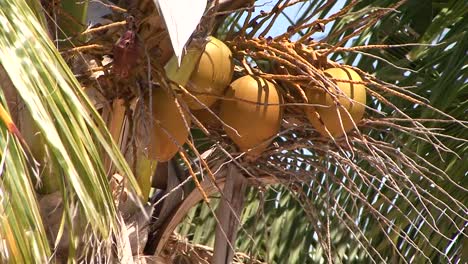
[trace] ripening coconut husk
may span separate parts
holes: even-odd
[[[335,88],[330,87],[330,90],[335,93],[342,107],[336,105],[332,97],[320,87],[315,87],[305,91],[310,104],[322,106],[311,106],[305,107],[305,112],[309,120],[316,130],[325,137],[329,137],[329,134],[325,131],[325,126],[334,138],[341,136],[354,128],[352,120],[357,124],[362,118],[365,110],[366,98],[366,87],[361,84],[356,84],[337,81],[344,80],[363,81],[358,73],[351,69],[345,68],[331,68],[324,71],[325,76],[339,80],[332,80],[344,94],[337,92]],[[351,115],[352,119],[350,118],[347,112]],[[337,114],[339,110],[340,115]]]
[[[186,142],[189,132],[185,125],[184,118],[187,120],[188,125],[190,125],[189,114],[184,114],[183,118],[175,102],[175,98],[171,96],[162,88],[153,89],[151,94],[152,98],[151,102],[152,106],[151,114],[149,118],[153,118],[152,123],[149,119],[145,122],[150,122],[150,138],[148,148],[148,158],[162,162],[170,160],[178,151],[180,146],[181,146]],[[146,109],[149,109],[150,105],[150,100],[146,98],[145,103]]]
[[[183,58],[180,67],[177,66],[177,59],[174,55],[168,63],[169,67],[178,69],[176,70],[168,70],[167,73],[170,79],[180,84],[185,86],[188,91],[192,92],[196,98],[208,107],[212,106],[224,92],[231,81],[234,68],[231,51],[223,42],[213,37],[208,37],[208,41],[205,46],[204,50],[194,68],[187,83],[181,83],[177,76],[193,67],[192,60],[198,57],[199,51],[193,48],[189,48]],[[191,95],[183,95],[182,98],[191,109],[197,110],[205,108],[202,104],[198,103]],[[196,93],[203,93],[215,95],[214,96],[199,94]]]
[[[242,151],[248,151],[252,156],[261,153],[268,145],[272,137],[279,132],[282,115],[280,104],[283,101],[274,84],[262,78],[250,76],[244,76],[234,81],[229,87],[225,95],[226,99],[221,102],[220,117],[224,122],[223,126],[226,133]],[[229,99],[239,99],[237,100],[227,100]]]

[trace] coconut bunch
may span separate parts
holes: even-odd
[[[151,101],[156,102],[172,101],[169,97],[165,98],[159,94],[173,93],[173,107],[160,110],[153,108],[153,114],[163,115],[169,113],[177,117],[173,119],[167,118],[167,136],[174,135],[172,139],[168,138],[162,143],[157,143],[157,138],[163,138],[164,133],[155,133],[158,135],[151,144],[150,151],[153,158],[163,162],[171,159],[188,137],[188,133],[183,133],[190,123],[190,117],[193,116],[197,126],[207,134],[214,132],[224,133],[241,152],[247,152],[250,157],[254,158],[260,155],[280,132],[284,112],[301,113],[323,137],[337,138],[356,127],[363,116],[366,102],[366,89],[360,76],[355,70],[325,60],[322,64],[330,68],[321,70],[314,67],[316,78],[302,76],[298,78],[288,73],[287,67],[279,66],[270,73],[264,73],[246,64],[244,69],[240,68],[233,80],[234,62],[231,51],[225,43],[213,37],[208,37],[201,55],[199,46],[189,50],[179,67],[175,55],[164,68],[168,81],[169,91],[162,92],[164,88],[158,89],[146,99],[146,107]],[[237,45],[242,45],[242,40],[235,40],[229,43],[239,55],[238,61],[245,61],[244,52]],[[249,45],[267,46],[273,42],[265,39],[254,39],[245,44]],[[277,66],[279,61],[286,61],[280,57],[271,60],[271,68]],[[315,56],[314,50],[305,50],[310,57]],[[301,87],[300,81],[309,84],[307,88]],[[287,49],[289,44],[278,43]],[[297,70],[295,65],[290,71]],[[288,102],[292,109],[287,109]],[[268,56],[264,56],[257,59],[264,59]],[[302,103],[304,107],[297,107]],[[149,120],[145,116],[142,120]]]
[[[392,47],[381,45],[348,48],[340,46],[392,10],[377,9],[361,20],[356,31],[334,44],[313,40],[309,37],[350,10],[356,3],[349,4],[330,18],[311,21],[305,19],[276,38],[264,37],[275,22],[274,15],[295,4],[279,2],[271,12],[264,12],[246,21],[239,32],[227,31],[225,41],[211,36],[198,38],[190,44],[180,66],[175,57],[170,58],[168,35],[152,1],[139,1],[123,7],[113,6],[114,16],[123,20],[88,29],[80,34],[88,37],[87,45],[65,50],[63,54],[75,67],[75,71],[87,92],[111,127],[119,127],[123,122],[113,125],[111,110],[103,107],[110,100],[123,100],[112,106],[127,108],[115,119],[122,119],[122,114],[130,114],[134,127],[129,129],[125,137],[116,131],[115,139],[127,140],[132,133],[139,135],[135,147],[153,160],[166,161],[172,158],[188,140],[190,128],[199,128],[213,139],[221,139],[220,143],[231,151],[231,145],[237,153],[247,152],[253,161],[264,153],[266,158],[282,142],[281,135],[305,132],[304,137],[312,137],[323,143],[340,148],[352,149],[350,137],[361,136],[359,127],[366,128],[377,124],[372,117],[379,117],[378,111],[366,106],[369,100],[377,100],[384,105],[391,106],[388,95],[399,97],[414,103],[427,104],[403,89],[386,84],[355,67],[341,64],[327,59],[330,54],[371,49],[383,49]],[[310,29],[295,42],[289,40],[301,29]],[[162,130],[153,134],[148,127],[155,125],[150,123],[156,123]],[[80,67],[81,63],[73,62],[85,58],[87,67]],[[129,153],[132,146],[123,143]],[[291,151],[295,148],[281,146]],[[79,59],[76,52],[82,52]],[[156,143],[157,139],[166,143]]]
[[[176,118],[173,123],[179,123],[172,131],[185,131],[189,120],[194,119],[194,125],[208,135],[219,138],[226,145],[231,145],[237,153],[246,153],[249,161],[253,161],[269,148],[273,148],[272,141],[285,132],[292,131],[293,126],[308,124],[311,135],[322,141],[336,141],[347,137],[347,133],[354,129],[364,116],[366,105],[366,86],[358,71],[365,75],[358,69],[329,61],[309,46],[282,40],[277,42],[263,38],[246,40],[243,36],[227,42],[237,56],[233,58],[231,49],[221,41],[213,37],[209,37],[202,54],[199,56],[199,47],[189,50],[180,67],[176,65],[177,60],[174,56],[166,66],[166,74],[169,80],[169,90],[175,94],[175,105],[179,102],[179,110],[171,109],[171,113],[178,112],[182,118]],[[153,158],[166,161],[173,157],[188,135],[185,133],[172,139],[171,150],[167,153],[153,153]],[[270,72],[263,71],[258,67],[245,63],[247,59],[258,60],[269,68]],[[233,73],[234,61],[242,62]],[[300,52],[304,57],[298,56],[296,52]],[[287,59],[281,58],[283,54]]]

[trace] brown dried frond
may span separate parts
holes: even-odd
[[[211,260],[213,256],[213,248],[203,245],[190,243],[190,242],[176,234],[171,236],[164,250],[164,256],[173,260],[187,258],[190,263],[196,264],[200,263],[201,264],[211,263]],[[253,258],[242,252],[236,252],[232,263],[244,264],[243,263],[261,264],[266,263]]]

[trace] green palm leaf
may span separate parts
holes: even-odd
[[[0,32],[0,62],[25,105],[44,139],[44,143],[52,160],[52,166],[56,173],[63,197],[65,222],[71,235],[71,243],[76,243],[73,238],[87,233],[92,240],[101,240],[106,243],[101,247],[109,252],[113,241],[112,235],[119,232],[119,225],[116,218],[117,214],[103,162],[103,153],[108,154],[116,166],[119,173],[128,177],[133,187],[138,188],[132,173],[117,147],[113,142],[102,120],[84,94],[79,84],[51,41],[47,33],[25,1],[0,1],[0,18],[2,30]],[[29,253],[21,257],[24,262],[50,258],[50,251],[46,245],[44,229],[38,213],[39,209],[32,182],[33,176],[30,172],[34,165],[30,159],[27,163],[24,157],[25,152],[6,131],[2,130],[2,156],[5,161],[0,182],[0,191],[3,195],[2,206],[2,220],[4,229],[0,237],[9,237],[11,232],[16,238],[7,240],[9,249],[32,249]],[[80,217],[87,220],[85,225],[73,226],[75,214],[72,208],[78,208]],[[15,256],[14,251],[5,251],[12,255],[3,257],[9,258]],[[13,245],[14,241],[21,241],[21,245]],[[28,230],[34,234],[28,238]],[[86,228],[84,233],[79,226]],[[62,225],[60,233],[65,232]],[[133,197],[137,203],[139,198]]]

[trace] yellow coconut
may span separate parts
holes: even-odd
[[[225,124],[224,129],[226,133],[236,144],[243,152],[252,149],[251,153],[260,153],[269,143],[269,139],[279,132],[282,114],[279,104],[282,100],[274,84],[264,79],[250,76],[244,76],[234,81],[229,87],[225,95],[229,100],[223,100],[221,103],[220,116]]]
[[[194,68],[187,83],[179,83],[186,86],[188,91],[192,92],[195,97],[208,107],[214,104],[222,94],[231,81],[233,73],[234,65],[232,59],[232,54],[229,48],[221,41],[213,37],[209,37],[204,50]],[[198,57],[199,51],[189,48],[176,72],[169,70],[168,77],[174,81],[178,82],[176,75],[191,70],[188,68],[193,67],[191,60]],[[183,98],[190,108],[195,110],[205,108],[199,103],[192,97],[184,94]],[[174,67],[177,65],[177,58],[174,56],[168,64]],[[170,75],[174,75],[173,79]]]
[[[188,113],[182,116],[173,98],[161,88],[152,90],[152,114],[151,118],[153,119],[151,123],[152,127],[148,149],[148,154],[149,158],[163,162],[169,160],[178,152],[179,146],[182,146],[186,142],[189,132],[184,123],[184,116],[189,125],[190,123]],[[148,110],[150,100],[146,100],[146,105]]]
[[[310,104],[319,105],[321,106],[309,106],[305,108],[305,112],[310,122],[318,132],[324,136],[329,136],[325,129],[325,126],[333,137],[338,137],[354,128],[353,122],[358,123],[362,118],[365,110],[366,98],[366,89],[364,85],[337,81],[338,80],[344,80],[363,81],[358,73],[351,69],[335,68],[331,68],[324,71],[326,77],[337,79],[333,81],[342,92],[341,94],[334,88],[330,86],[330,90],[335,93],[341,106],[337,106],[331,96],[321,88],[317,87],[306,90],[306,94]]]

